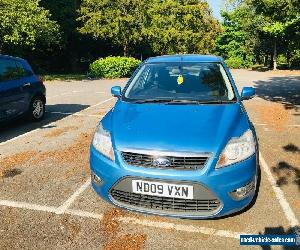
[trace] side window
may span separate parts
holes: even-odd
[[[144,89],[145,85],[144,87],[146,81],[149,76],[150,72],[150,68],[146,67],[139,75],[139,77],[136,82],[136,84],[132,87],[132,91],[135,93],[139,91]]]
[[[20,62],[16,61],[16,63],[15,61],[16,65],[18,77],[22,77],[29,76],[31,72],[27,71]]]
[[[0,59],[0,82],[17,79],[18,78],[20,77],[20,72],[16,65],[15,61],[6,59]]]

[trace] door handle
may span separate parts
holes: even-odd
[[[22,86],[25,87],[30,87],[31,85],[31,83],[26,83]]]

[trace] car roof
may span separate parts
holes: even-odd
[[[0,59],[8,59],[22,61],[26,62],[27,61],[23,59],[18,57],[15,57],[7,55],[1,55],[0,53]]]
[[[210,62],[219,63],[223,62],[223,59],[221,57],[210,55],[190,54],[186,54],[182,55],[168,55],[153,57],[148,58],[146,61],[148,63],[171,62]]]

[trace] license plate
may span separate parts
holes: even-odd
[[[132,189],[134,193],[141,194],[156,196],[187,199],[193,199],[193,186],[189,185],[183,185],[167,183],[138,180],[132,180]]]

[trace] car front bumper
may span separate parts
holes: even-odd
[[[216,163],[213,159],[207,162],[207,164],[203,169],[187,171],[159,169],[155,168],[148,168],[128,166],[117,155],[115,163],[99,153],[91,146],[90,157],[90,164],[92,173],[96,175],[101,180],[97,183],[92,177],[92,185],[96,193],[105,200],[117,206],[136,211],[147,213],[185,218],[201,218],[220,217],[237,212],[248,206],[253,199],[255,187],[245,198],[238,200],[234,199],[229,193],[252,182],[257,180],[257,157],[255,154],[249,158],[243,161],[221,169],[215,170],[210,166]],[[202,187],[206,188],[214,194],[220,202],[218,209],[210,213],[198,213],[190,212],[180,213],[163,210],[151,209],[125,204],[118,202],[112,197],[111,192],[115,185],[125,178],[136,179],[143,179],[176,183],[185,183],[193,185],[199,184]]]

